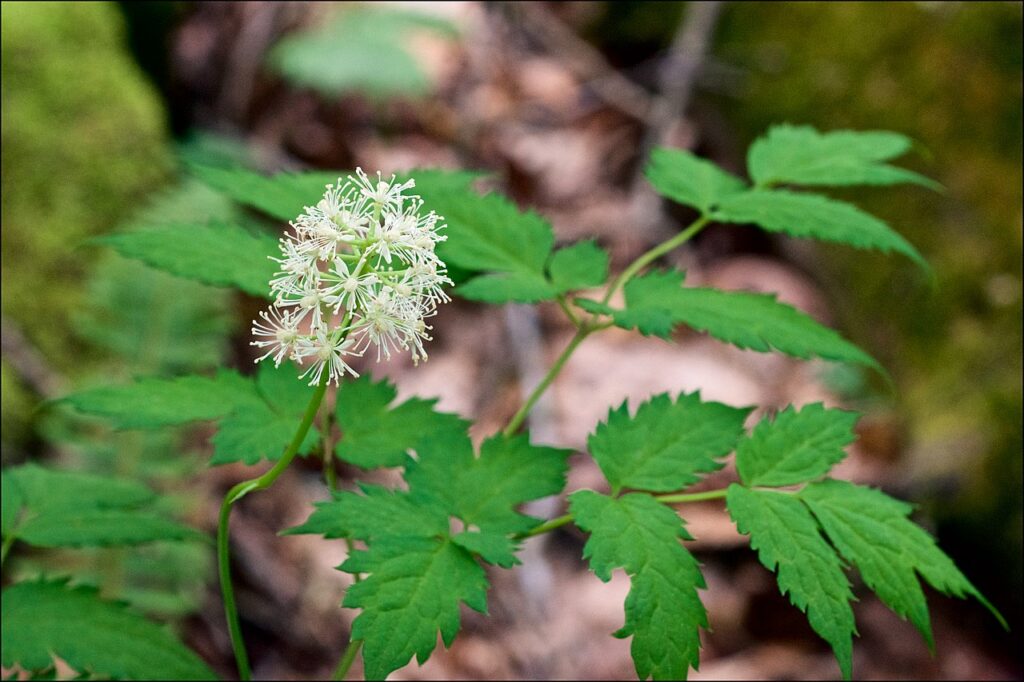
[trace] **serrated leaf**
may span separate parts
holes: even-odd
[[[528,501],[556,494],[564,487],[569,450],[532,445],[527,434],[506,438],[498,434],[482,442],[479,457],[474,457],[471,443],[465,434],[453,434],[448,438],[433,438],[420,445],[418,461],[408,464],[406,476],[412,494],[420,499],[432,500],[443,506],[466,523],[485,531],[500,533],[524,533],[539,524],[540,520],[518,513],[515,507]]]
[[[465,433],[469,423],[454,414],[434,411],[437,400],[413,397],[394,407],[390,407],[397,395],[395,387],[385,379],[375,383],[369,375],[364,375],[357,380],[343,384],[337,393],[336,416],[342,435],[334,450],[342,460],[364,468],[399,466],[405,463],[410,450],[416,450],[425,439],[433,437],[439,432]]]
[[[700,646],[699,628],[707,628],[707,616],[697,592],[705,583],[695,559],[681,544],[680,539],[690,539],[678,514],[646,494],[634,493],[615,499],[584,490],[570,495],[570,509],[578,526],[591,534],[584,548],[584,556],[597,576],[606,583],[615,568],[623,567],[631,579],[631,588],[625,604],[626,623],[614,636],[632,637],[631,652],[639,679],[686,679],[689,667],[698,668]]]
[[[141,261],[153,267],[178,276],[217,286],[234,287],[257,297],[270,298],[269,283],[278,267],[269,257],[278,254],[277,240],[268,234],[259,234],[235,225],[224,223],[212,223],[208,225],[180,224],[164,225],[104,236],[94,241],[110,246],[123,256]]]
[[[427,206],[445,217],[447,240],[437,246],[439,257],[447,262],[467,269],[504,276],[491,279],[468,289],[470,294],[490,300],[533,302],[554,297],[556,292],[545,276],[545,266],[551,253],[554,237],[550,223],[532,211],[520,212],[508,199],[496,194],[481,196],[468,192],[441,192],[430,200]]]
[[[344,170],[295,173],[279,173],[270,177],[244,168],[224,168],[194,164],[190,166],[190,172],[208,185],[242,204],[256,209],[274,218],[284,221],[294,220],[307,206],[314,205],[322,198],[327,184],[337,184],[353,172]],[[433,206],[434,196],[468,190],[468,185],[481,174],[471,171],[452,171],[437,169],[416,169],[396,175],[399,183],[413,178],[416,182],[415,192],[427,202],[426,208],[442,213]]]
[[[126,610],[123,604],[102,601],[93,588],[70,587],[59,581],[27,581],[4,589],[2,603],[2,664],[8,668],[18,665],[27,670],[43,669],[52,665],[54,655],[74,669],[104,677],[143,680],[208,680],[216,677],[205,663],[160,626]]]
[[[646,176],[658,193],[677,202],[697,208],[703,213],[707,213],[726,197],[746,189],[746,182],[721,169],[712,162],[702,159],[685,150],[660,147],[653,150],[650,160],[644,171]]]
[[[762,564],[777,575],[780,592],[788,594],[791,602],[807,615],[810,625],[833,649],[844,678],[850,680],[852,673],[852,635],[856,632],[853,612],[849,602],[854,598],[839,558],[822,536],[814,518],[796,496],[777,492],[750,490],[733,483],[727,491],[727,508],[740,533],[750,535],[752,549],[756,550]]]
[[[911,147],[911,141],[903,135],[884,131],[837,131],[821,133],[809,126],[778,125],[771,128],[767,133],[752,144],[748,152],[748,167],[752,178],[758,185],[787,184],[812,186],[819,185],[888,185],[907,182],[939,189],[938,183],[911,171],[881,163],[904,153]]]
[[[135,481],[79,472],[51,470],[32,463],[22,465],[4,470],[5,491],[8,486],[16,487],[19,493],[17,497],[25,507],[35,511],[42,511],[53,508],[88,509],[121,509],[138,507],[151,502],[156,498],[155,493],[145,485]]]
[[[743,432],[743,423],[751,408],[735,408],[716,402],[703,402],[698,392],[689,394],[681,393],[674,402],[667,393],[658,395],[640,405],[634,417],[630,417],[625,400],[618,409],[610,410],[606,421],[600,423],[588,440],[588,448],[615,492],[625,487],[662,493],[680,490],[698,481],[701,474],[718,470],[724,465],[719,459],[732,451]]]
[[[898,252],[908,257],[925,270],[930,272],[930,267],[918,250],[884,222],[851,204],[831,199],[820,195],[797,193],[784,190],[756,189],[726,197],[714,212],[714,218],[719,221],[733,223],[753,223],[769,231],[849,245],[861,249],[875,249],[884,252]]]
[[[186,376],[168,379],[156,378],[143,378],[133,383],[92,389],[70,395],[62,399],[81,412],[105,417],[118,429],[151,428],[215,419],[229,413],[240,405],[249,404],[256,399],[252,382],[230,370],[220,370],[214,377]]]
[[[855,440],[853,428],[858,418],[858,414],[838,409],[826,409],[822,403],[813,403],[799,409],[789,406],[772,420],[766,418],[757,425],[749,438],[742,440],[737,448],[736,464],[741,479],[747,486],[761,486],[778,487],[806,482],[824,475],[845,456],[845,447]]]
[[[532,303],[554,298],[556,292],[548,282],[533,273],[498,273],[477,276],[456,287],[455,291],[461,298],[486,303],[497,304],[510,302]]]
[[[302,413],[301,407],[296,414],[276,412],[263,402],[254,401],[220,420],[216,434],[210,439],[215,448],[210,465],[219,465],[239,461],[252,466],[264,459],[271,461],[278,461],[294,436]],[[297,452],[302,455],[309,454],[319,440],[319,433],[315,426],[311,426]]]
[[[414,654],[420,663],[425,662],[435,648],[439,630],[445,646],[450,646],[460,627],[459,603],[463,603],[480,612],[486,612],[487,580],[483,569],[468,551],[448,539],[388,536],[377,540],[367,550],[353,553],[341,567],[345,572],[369,574],[361,581],[349,587],[343,602],[344,607],[364,609],[353,623],[351,639],[363,641],[364,672],[367,679],[383,679],[393,671],[407,664]]]
[[[490,564],[506,568],[510,568],[522,562],[514,555],[518,548],[518,543],[503,533],[472,531],[465,531],[452,536],[452,542],[478,555]]]
[[[683,273],[672,271],[653,271],[631,281],[625,287],[626,308],[620,310],[577,299],[582,307],[612,315],[616,325],[625,328],[637,328],[643,333],[668,337],[674,325],[682,323],[738,347],[763,352],[775,350],[800,358],[819,357],[830,360],[854,362],[882,370],[874,359],[830,329],[789,305],[778,302],[773,295],[725,291],[710,288],[682,287]]]
[[[548,269],[551,282],[559,294],[573,290],[584,289],[602,285],[608,276],[609,254],[592,240],[587,240],[558,250],[552,255]]]
[[[87,509],[64,507],[46,511],[29,519],[19,526],[17,533],[18,539],[37,547],[72,547],[130,545],[159,541],[201,540],[206,536],[189,527],[147,512],[117,510]]]
[[[346,491],[335,493],[333,500],[314,504],[316,509],[304,524],[287,530],[284,534],[322,534],[326,538],[348,538],[364,540],[387,536],[406,536],[434,537],[447,533],[449,528],[449,514],[442,508],[415,500],[406,491],[394,491],[375,485],[361,484],[362,495]]]
[[[913,507],[877,490],[842,481],[829,480],[808,485],[799,495],[812,511],[832,543],[847,561],[856,566],[868,586],[901,618],[908,618],[921,633],[930,648],[935,649],[926,600],[917,577],[918,572],[932,587],[945,594],[958,597],[972,596],[988,608],[1005,627],[1003,618],[937,546],[930,535],[907,518]]]

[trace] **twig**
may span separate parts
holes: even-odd
[[[18,325],[7,317],[0,317],[0,350],[5,360],[35,393],[44,398],[49,399],[63,394],[66,390],[67,382],[64,377],[51,368],[43,356],[25,336]]]

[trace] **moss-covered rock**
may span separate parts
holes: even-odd
[[[83,298],[82,278],[95,251],[79,248],[85,238],[108,230],[137,207],[140,197],[169,176],[171,161],[163,110],[156,95],[126,51],[122,17],[113,3],[54,3],[4,2],[2,6],[2,272],[3,314],[19,322],[28,337],[58,370],[71,374],[89,354],[86,348],[74,343],[69,322]]]

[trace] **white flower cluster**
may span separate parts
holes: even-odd
[[[323,199],[291,223],[295,234],[280,240],[280,270],[269,283],[276,301],[253,322],[253,344],[266,352],[256,362],[272,357],[277,366],[286,358],[313,361],[301,376],[311,375],[311,386],[319,383],[326,370],[329,381],[337,383],[346,371],[357,377],[345,358],[361,355],[372,345],[377,348],[377,359],[410,349],[414,362],[427,358],[423,343],[431,339],[425,319],[435,314],[438,303],[450,300],[441,287],[452,284],[435,252],[437,243],[447,238],[438,234],[443,218],[432,211],[421,215],[423,202],[418,196],[403,193],[414,187],[413,179],[403,183],[382,179],[379,171],[374,181],[358,168],[356,177],[327,186]]]

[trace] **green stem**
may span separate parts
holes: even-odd
[[[642,269],[661,256],[688,241],[707,225],[711,221],[709,216],[701,216],[688,227],[676,236],[654,247],[633,261],[618,277],[606,292],[601,302],[606,305],[616,291],[627,283]]]
[[[526,401],[510,421],[502,433],[506,437],[511,437],[519,429],[529,412],[560,371],[574,351],[594,329],[587,326],[581,326],[568,345],[563,351],[542,380],[532,392]]]
[[[726,498],[727,493],[727,489],[721,489],[703,492],[686,494],[671,494],[655,496],[656,500],[664,504],[687,503]]]
[[[525,533],[516,534],[514,539],[524,539],[549,532],[568,524],[572,523],[574,519],[573,515],[570,513],[550,520]]]
[[[321,436],[323,444],[323,473],[328,490],[332,493],[337,489],[337,473],[336,466],[334,461],[332,444],[330,440],[330,430],[331,422],[329,412],[324,412],[321,427]]]
[[[232,505],[251,491],[267,489],[288,466],[296,455],[312,424],[326,392],[329,373],[324,371],[321,380],[307,406],[301,423],[286,450],[278,462],[268,471],[259,477],[235,485],[228,492],[222,504],[219,515],[217,544],[220,584],[229,632],[239,674],[242,680],[251,680],[251,671],[242,636],[231,578],[229,549],[229,522]]]
[[[362,639],[349,642],[338,665],[331,678],[331,680],[337,681],[344,680],[356,657],[362,645]]]
[[[559,294],[556,299],[558,304],[569,319],[576,328],[579,329],[581,325],[581,321],[577,315],[572,310],[563,294]]]

